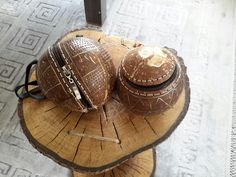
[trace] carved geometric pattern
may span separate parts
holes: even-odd
[[[38,54],[45,43],[49,35],[45,33],[41,32],[31,29],[23,29],[25,30],[20,30],[16,33],[15,37],[11,40],[7,47],[7,48],[11,50],[18,51],[18,52],[30,55],[35,56]]]
[[[9,172],[12,166],[11,165],[4,162],[0,161],[0,175],[8,175]]]
[[[16,168],[15,172],[13,173],[12,177],[31,177],[32,172],[29,171],[25,169]]]
[[[30,21],[35,22],[40,24],[49,25],[55,27],[58,22],[65,11],[66,10],[62,10],[61,7],[52,4],[48,4],[46,3],[40,2],[36,8],[32,13],[28,19]]]
[[[0,22],[0,41],[4,35],[6,35],[11,26],[11,24],[3,22]]]
[[[7,60],[3,58],[0,57],[0,87],[3,88],[10,90],[12,90],[15,86],[15,85],[19,80],[16,79],[16,77],[18,77],[23,74],[22,70],[23,68],[23,64],[16,61],[12,62],[14,61]]]
[[[147,5],[148,5],[146,1],[138,0],[140,1],[134,0],[123,0],[117,12],[117,13],[122,15],[129,16],[133,17],[140,18],[144,19],[147,13],[147,7],[148,9]]]

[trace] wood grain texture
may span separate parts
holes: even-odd
[[[120,102],[116,94],[114,94],[112,99],[104,106],[101,109],[84,114],[70,111],[56,106],[51,102],[47,100],[38,101],[28,98],[19,102],[19,109],[18,109],[22,127],[25,133],[32,145],[45,155],[53,159],[62,165],[80,172],[95,173],[102,172],[115,167],[137,154],[155,146],[165,140],[175,129],[183,119],[188,109],[190,98],[190,91],[188,78],[186,74],[185,78],[184,88],[177,101],[172,108],[162,114],[150,116],[144,116],[136,115],[127,110]],[[119,65],[120,61],[129,49],[136,45],[136,41],[123,40],[117,37],[111,37],[99,32],[84,30],[80,31],[78,30],[68,34],[59,40],[66,40],[79,35],[83,35],[99,41],[109,50],[113,58],[116,67]],[[120,144],[108,141],[103,141],[90,137],[94,135],[107,138],[118,139]],[[72,130],[78,133],[88,135],[86,136],[78,136],[67,133]],[[32,74],[32,80],[36,76]],[[183,69],[186,69],[182,62]]]
[[[73,172],[73,177],[151,177],[154,175],[155,169],[156,157],[156,153],[154,149],[150,149],[148,150],[143,152],[137,155],[123,163],[119,166],[111,170],[98,174],[86,174],[75,172]]]

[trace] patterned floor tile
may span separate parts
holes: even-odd
[[[110,29],[109,34],[114,35],[120,36],[126,38],[131,37],[131,35],[135,35],[137,33],[138,27],[137,25],[128,23],[121,21],[117,21],[112,24]]]
[[[1,162],[0,160],[0,174],[2,175],[6,175],[4,176],[8,175],[9,172],[12,166],[11,165],[4,162]]]
[[[232,153],[231,164],[231,174],[235,176],[235,143],[232,143],[232,150],[230,151],[230,141],[235,142],[235,123],[231,133],[231,116],[233,81],[233,68],[235,48],[233,44],[235,24],[235,10],[236,5],[233,0],[137,0],[110,0],[107,19],[102,29],[109,34],[140,40],[148,44],[174,47],[184,59],[188,69],[191,87],[191,103],[188,114],[174,134],[157,148],[158,154],[157,169],[154,177],[181,177],[190,176],[199,177],[206,176],[223,177],[229,176],[230,164],[227,154]],[[15,85],[22,80],[25,66],[33,59],[39,58],[43,51],[63,34],[76,28],[92,26],[86,24],[83,4],[83,0],[58,0],[54,1],[40,0],[0,0],[0,177],[57,177],[70,176],[69,171],[56,164],[36,151],[27,141],[20,127],[16,111],[17,100],[13,92]]]
[[[4,36],[5,35],[6,35],[8,31],[12,25],[12,24],[0,21],[0,41]]]
[[[52,4],[41,2],[39,2],[39,3],[35,9],[34,9],[32,13],[28,19],[29,21],[34,22],[45,25],[47,25],[55,27],[62,16],[64,14],[65,10],[60,6]]]
[[[117,11],[118,14],[123,15],[129,17],[133,17],[143,19],[147,16],[148,9],[149,3],[148,4],[146,0],[123,0],[119,7]]]
[[[17,113],[17,111],[16,110],[13,116],[10,120],[10,121],[6,127],[5,131],[4,129],[1,136],[0,137],[0,141],[2,142],[10,145],[15,146],[19,149],[32,152],[35,153],[37,153],[37,150],[32,148],[32,147],[28,142],[27,138],[24,135],[20,125],[19,119]]]
[[[8,49],[12,50],[26,54],[30,55],[35,56],[39,53],[41,49],[44,45],[48,38],[49,34],[44,33],[33,29],[19,29],[14,37],[10,42],[7,47]]]
[[[19,17],[22,12],[24,12],[23,10],[27,4],[28,5],[31,1],[32,0],[1,0],[0,13],[1,15],[1,13],[7,15],[9,15],[15,17]]]
[[[0,88],[3,88],[9,90],[13,90],[23,75],[23,63],[22,63],[15,61],[10,60],[3,58],[0,57]]]

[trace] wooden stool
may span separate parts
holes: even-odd
[[[95,25],[102,26],[103,22],[105,21],[107,9],[106,11],[106,0],[84,0],[84,4],[85,10],[86,20],[88,23],[95,24]]]
[[[79,173],[74,173],[74,177],[103,176],[123,176],[148,177],[152,175],[155,164],[153,150],[148,150],[160,143],[170,136],[183,119],[188,109],[190,98],[190,91],[188,77],[184,72],[185,81],[184,88],[177,101],[172,108],[159,115],[147,116],[136,115],[125,108],[120,102],[115,92],[113,98],[101,109],[87,113],[72,112],[55,105],[47,99],[39,101],[29,98],[19,101],[18,110],[21,124],[24,132],[33,146],[45,155],[51,158],[58,163]],[[76,30],[62,37],[59,41],[67,40],[81,35],[98,41],[109,51],[113,58],[115,66],[118,67],[122,58],[131,49],[140,44],[137,41],[125,40],[118,37],[108,36],[101,32],[89,30]],[[36,79],[34,72],[31,77],[32,80]]]

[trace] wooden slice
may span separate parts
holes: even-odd
[[[19,115],[21,119],[21,124],[25,134],[34,147],[47,156],[64,166],[80,172],[98,173],[114,167],[129,159],[135,155],[155,146],[165,140],[175,129],[183,119],[187,111],[190,100],[190,93],[188,77],[186,76],[184,88],[177,101],[173,107],[162,114],[150,116],[142,116],[134,114],[127,110],[120,102],[116,94],[114,94],[112,99],[104,106],[98,110],[83,114],[77,112],[73,112],[54,105],[50,100],[43,100],[40,101],[29,98],[19,102]],[[101,42],[110,52],[114,59],[114,63],[118,66],[120,61],[129,49],[137,45],[138,42],[126,40],[116,37],[107,36],[100,32],[85,30],[78,30],[68,34],[60,40],[66,40],[79,35],[83,35]],[[183,71],[185,71],[185,67],[182,62]],[[32,80],[36,79],[33,73]]]
[[[73,177],[152,177],[154,174],[155,170],[156,154],[154,149],[150,149],[148,150],[143,152],[130,159],[123,163],[119,166],[109,171],[98,174],[85,174],[77,172],[73,172]]]

